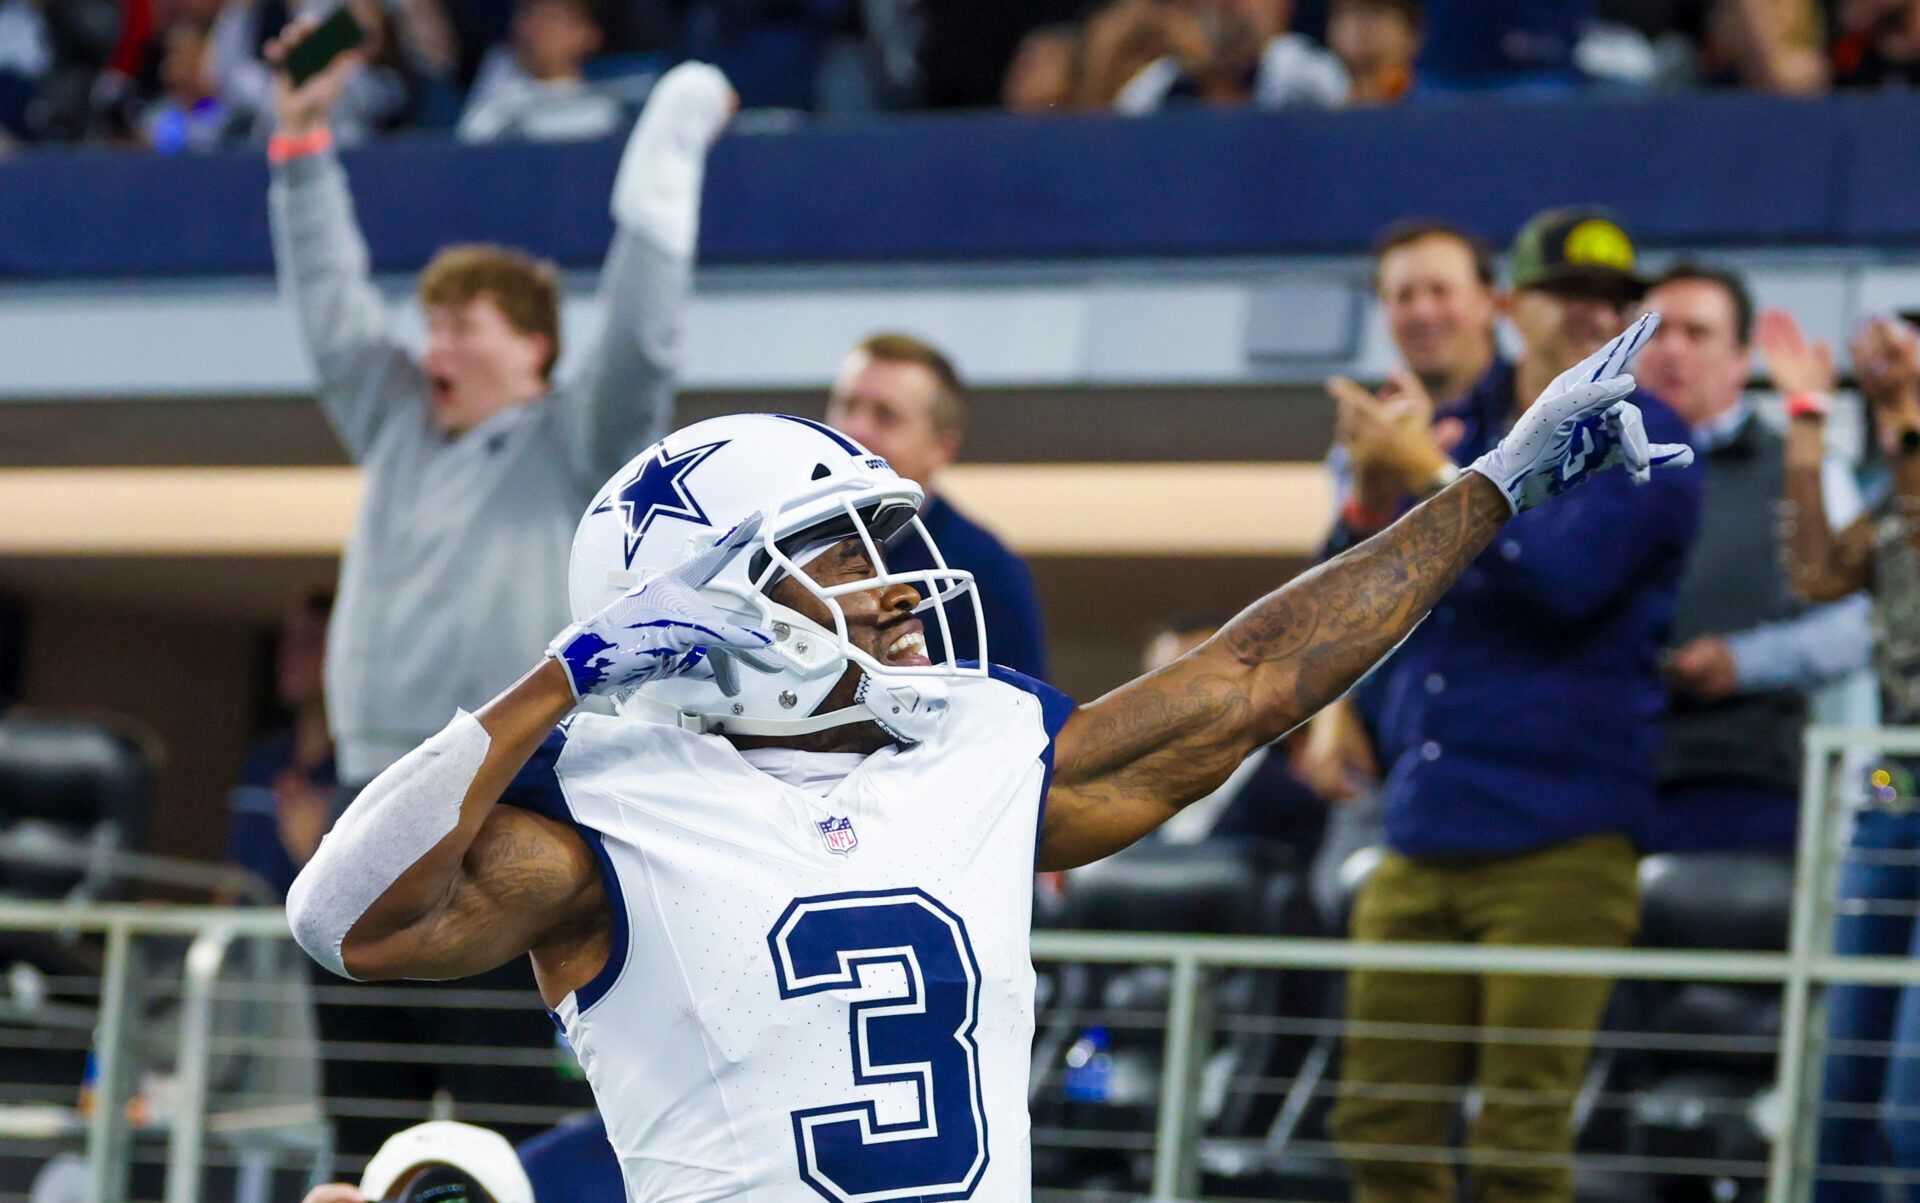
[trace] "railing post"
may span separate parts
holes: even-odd
[[[1803,1203],[1810,1197],[1818,1156],[1818,1118],[1821,1075],[1811,1047],[1823,1035],[1814,1030],[1811,963],[1825,948],[1832,924],[1824,904],[1827,887],[1827,863],[1832,844],[1831,811],[1825,792],[1834,747],[1824,732],[1814,727],[1806,732],[1787,974],[1783,989],[1783,1012],[1777,1079],[1782,1127],[1771,1149],[1768,1203]]]
[[[186,957],[175,1084],[175,1105],[169,1137],[169,1154],[165,1203],[198,1203],[206,1133],[214,996],[234,933],[230,926],[220,923],[193,940]]]
[[[127,1106],[132,1068],[128,1037],[132,958],[132,934],[129,923],[121,921],[108,926],[100,1013],[94,1036],[95,1070],[86,1147],[90,1203],[124,1203],[129,1165]]]
[[[1152,1193],[1156,1203],[1192,1198],[1198,1191],[1196,1148],[1199,1124],[1193,1101],[1204,1058],[1202,1047],[1204,1016],[1200,991],[1202,974],[1196,957],[1184,954],[1174,959],[1158,1113]]]

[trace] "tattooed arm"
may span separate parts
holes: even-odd
[[[588,963],[597,940],[604,961],[606,904],[597,865],[579,835],[563,824],[500,802],[517,775],[576,700],[559,662],[549,660],[500,695],[475,715],[488,734],[487,752],[461,802],[454,828],[393,881],[352,925],[341,944],[341,956],[351,975],[363,979],[417,978],[442,979],[473,975],[532,952],[544,987],[556,984],[550,1002],[592,977],[599,962]]]
[[[531,951],[544,988],[550,979],[563,978],[549,998],[549,1004],[591,978],[605,958],[608,937],[607,906],[596,863],[579,835],[563,824],[526,811],[500,805],[490,812],[437,905],[412,923],[389,934],[377,949],[350,943],[366,960],[381,959],[389,965],[387,972],[371,976],[441,980],[474,976]],[[568,976],[565,965],[581,963],[582,970]],[[364,962],[349,959],[357,971],[365,968]],[[599,959],[588,962],[593,948],[599,948]]]
[[[1041,843],[1040,868],[1069,868],[1107,855],[1139,839],[1191,801],[1216,789],[1251,751],[1274,740],[1338,697],[1411,631],[1514,512],[1499,487],[1484,475],[1469,473],[1380,534],[1315,568],[1245,610],[1215,636],[1183,658],[1076,711],[1058,737]]]
[[[1680,444],[1650,444],[1639,409],[1625,400],[1635,385],[1625,368],[1659,323],[1650,313],[1548,385],[1498,445],[1473,462],[1459,480],[1378,535],[1319,566],[1257,603],[1187,656],[1073,713],[1056,737],[1053,780],[1047,800],[1038,858],[1043,869],[1069,868],[1122,849],[1221,783],[1250,751],[1275,739],[1335,699],[1410,632],[1512,514],[1559,496],[1599,470],[1620,465],[1643,484],[1655,468],[1687,466],[1692,452]]]

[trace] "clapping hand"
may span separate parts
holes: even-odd
[[[1336,440],[1347,449],[1353,465],[1357,499],[1364,508],[1376,511],[1390,509],[1406,497],[1422,493],[1451,461],[1449,454],[1461,437],[1462,425],[1456,418],[1434,425],[1434,404],[1418,378],[1403,368],[1393,370],[1377,395],[1349,379],[1337,376],[1326,381],[1326,389],[1337,405]]]
[[[1794,316],[1786,310],[1775,308],[1762,312],[1755,329],[1755,339],[1774,385],[1780,392],[1791,395],[1826,396],[1834,390],[1836,375],[1832,346],[1824,340],[1809,341]]]

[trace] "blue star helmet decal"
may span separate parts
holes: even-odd
[[[726,444],[724,440],[688,449],[675,455],[668,455],[664,448],[656,458],[647,462],[633,480],[618,490],[614,500],[624,515],[626,564],[630,568],[639,544],[657,517],[676,518],[702,525],[713,524],[687,487],[685,477],[698,465]]]

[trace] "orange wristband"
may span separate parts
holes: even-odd
[[[325,152],[333,146],[334,140],[330,129],[324,127],[303,135],[274,134],[269,141],[267,151],[270,162],[277,164]]]
[[[1814,393],[1796,393],[1785,397],[1785,409],[1790,418],[1818,417],[1825,418],[1830,410],[1830,400],[1826,395]]]

